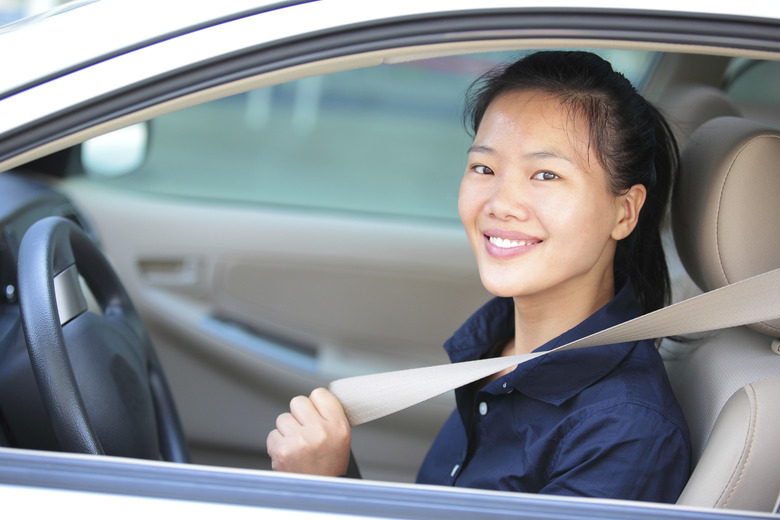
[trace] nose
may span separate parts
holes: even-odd
[[[494,183],[485,206],[485,209],[491,217],[503,220],[516,219],[514,220],[525,221],[529,219],[532,213],[528,200],[529,194],[527,188],[521,180],[508,175],[497,176]]]

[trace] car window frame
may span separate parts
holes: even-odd
[[[262,14],[244,17],[147,46],[77,70],[10,97],[0,107],[0,171],[74,144],[94,135],[149,118],[140,111],[169,102],[176,107],[189,95],[221,87],[224,91],[213,98],[225,96],[230,89],[225,86],[279,71],[292,71],[296,66],[307,69],[316,63],[342,59],[342,66],[352,67],[356,58],[369,56],[382,60],[403,48],[402,54],[426,53],[427,46],[450,45],[454,48],[473,48],[476,41],[490,48],[584,46],[610,45],[611,40],[620,41],[629,30],[635,41],[655,42],[649,48],[691,50],[707,48],[726,54],[780,54],[780,40],[775,36],[780,29],[780,21],[747,17],[725,18],[697,13],[638,12],[633,9],[601,9],[552,8],[546,9],[503,8],[456,11],[435,17],[425,14],[390,20],[368,21],[291,36],[277,35],[278,39],[238,48],[217,44],[232,32],[263,34]],[[183,45],[192,45],[198,52],[186,58],[178,57]],[[272,12],[294,15],[307,4],[302,4]],[[126,69],[136,71],[142,79],[115,76]],[[96,82],[96,78],[110,78],[109,83]],[[55,106],[44,100],[57,100]],[[76,138],[72,133],[86,131]],[[697,30],[689,30],[693,22]],[[40,146],[43,153],[33,151]],[[51,112],[41,116],[41,110]]]
[[[275,513],[354,515],[361,518],[389,518],[471,520],[476,516],[500,520],[516,519],[521,512],[524,518],[571,519],[610,518],[656,520],[676,519],[681,520],[768,518],[768,515],[752,512],[733,512],[618,500],[584,498],[405,484],[384,483],[347,478],[317,477],[261,471],[253,471],[62,453],[36,453],[0,447],[0,483],[0,494],[6,484],[44,490],[56,489],[100,494],[108,500],[112,497],[154,497],[159,505],[166,501],[173,501],[172,508],[183,503],[205,503],[229,506],[247,506]],[[11,490],[6,498],[13,498]]]

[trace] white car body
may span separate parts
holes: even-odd
[[[619,1],[428,0],[377,2],[362,0],[324,0],[304,3],[249,0],[194,2],[183,0],[114,0],[74,2],[47,14],[0,28],[0,171],[11,170],[40,157],[105,133],[180,109],[247,90],[322,73],[434,56],[512,48],[579,47],[620,47],[780,60],[780,2],[748,0],[733,4],[682,0],[630,3]],[[286,475],[263,471],[0,448],[0,496],[5,509],[39,517],[75,512],[81,517],[204,514],[237,517],[264,515],[275,518],[471,518],[482,516],[493,518],[778,518],[770,514],[712,510],[620,501],[566,498],[420,486],[409,484]],[[391,226],[389,233],[409,234],[419,247],[419,262],[431,267],[441,260],[423,245],[433,237],[426,231]],[[316,380],[360,372],[367,365],[338,358]],[[431,403],[410,419],[449,410],[450,400]],[[444,265],[470,261],[466,248],[451,250]],[[123,249],[104,236],[106,246],[115,250],[120,267],[124,261]],[[501,26],[501,19],[530,20],[529,25]],[[178,313],[174,300],[160,300],[160,305]],[[460,232],[449,228],[440,232],[455,240]],[[304,378],[281,373],[280,383]],[[249,360],[245,365],[252,371],[260,362]],[[257,432],[257,444],[262,444],[266,432]],[[181,307],[181,319],[186,322],[189,310]]]

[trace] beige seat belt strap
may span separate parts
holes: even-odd
[[[329,388],[342,404],[352,426],[383,417],[534,358],[557,351],[688,334],[721,329],[780,318],[780,268],[772,271],[708,292],[601,331],[546,352],[478,360],[346,378],[333,381]]]

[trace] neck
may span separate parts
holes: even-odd
[[[512,354],[525,354],[530,352],[579,324],[611,300],[615,294],[614,282],[610,272],[609,277],[595,284],[582,284],[576,288],[565,286],[554,294],[534,295],[514,298],[515,310],[515,336]]]

